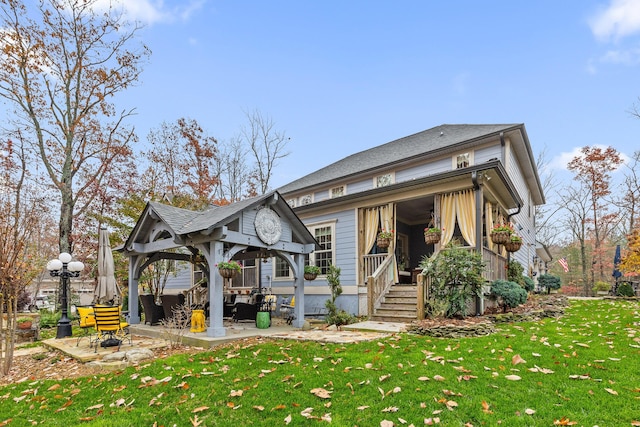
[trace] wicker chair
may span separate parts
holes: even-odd
[[[164,318],[168,320],[174,317],[174,309],[181,305],[185,304],[185,296],[182,294],[165,294],[161,296],[163,311],[164,309]]]
[[[143,307],[145,322],[145,324],[148,323],[152,325],[158,324],[161,320],[165,318],[165,314],[163,306],[155,303],[154,295],[148,294],[138,296]]]

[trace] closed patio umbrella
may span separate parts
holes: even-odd
[[[95,288],[93,304],[120,305],[122,298],[121,292],[115,280],[115,269],[112,252],[110,247],[109,238],[109,231],[105,228],[101,228],[99,236],[98,261],[97,267],[98,275],[96,289]]]
[[[621,250],[620,245],[617,245],[614,257],[614,261],[613,262],[614,266],[612,276],[614,277],[615,281],[613,292],[614,296],[617,291],[618,283],[619,279],[622,275],[622,274],[618,268],[619,265],[621,261]]]

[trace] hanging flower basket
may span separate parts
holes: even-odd
[[[317,276],[320,272],[320,268],[318,266],[312,265],[306,265],[304,268],[304,279],[308,281],[311,281],[315,280]]]
[[[236,270],[234,269],[223,268],[219,268],[219,270],[218,270],[220,274],[223,278],[232,278],[235,276],[236,272]]]
[[[435,227],[427,227],[424,231],[424,236],[426,245],[427,244],[434,244],[439,242],[441,238],[441,233],[442,233],[440,229]]]
[[[390,244],[390,239],[388,238],[382,238],[378,237],[376,243],[379,248],[384,249],[388,248]]]
[[[492,231],[490,234],[491,239],[494,244],[505,244],[510,241],[511,232],[509,231]]]
[[[509,239],[509,241],[505,243],[505,249],[509,252],[515,252],[519,250],[521,248],[522,244],[522,240],[518,235],[512,234]]]
[[[220,275],[224,278],[230,278],[234,277],[236,273],[240,272],[242,267],[238,262],[234,261],[227,262],[220,262],[217,266]]]

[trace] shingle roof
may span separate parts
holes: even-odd
[[[434,154],[455,146],[471,142],[475,140],[522,126],[521,124],[466,124],[456,125],[444,124],[439,126],[371,148],[348,156],[338,161],[279,188],[280,193],[288,193],[335,180],[352,175],[383,167],[391,164],[427,154]]]

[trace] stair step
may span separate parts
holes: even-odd
[[[416,305],[416,300],[415,295],[412,299],[412,297],[401,297],[390,295],[388,295],[383,298],[384,303],[393,304],[405,304]]]
[[[381,303],[380,307],[377,309],[378,311],[382,310],[391,311],[414,312],[418,311],[417,310],[415,303],[411,304],[397,304]]]
[[[416,320],[416,316],[408,317],[400,316],[378,315],[374,315],[376,316],[372,316],[370,320],[374,321],[383,322],[391,322],[398,323],[402,322],[405,323],[409,323],[415,320]]]

